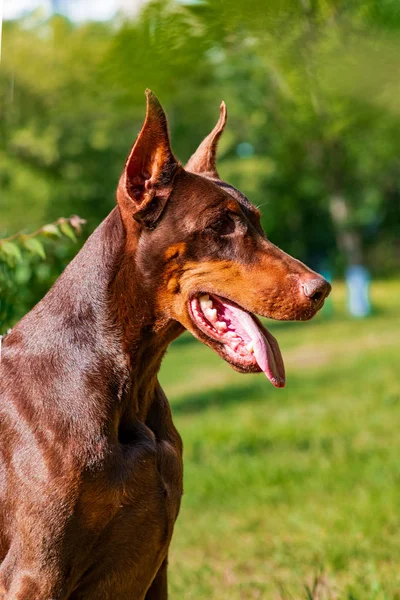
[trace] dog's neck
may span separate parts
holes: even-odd
[[[156,296],[158,282],[149,282],[145,273],[141,272],[136,259],[140,230],[132,219],[128,231],[124,224],[117,206],[93,235],[96,247],[95,254],[100,257],[101,264],[104,268],[102,280],[96,283],[101,299],[106,298],[106,304],[103,308],[108,325],[115,328],[118,338],[118,348],[123,354],[128,374],[128,383],[126,393],[126,400],[129,404],[129,411],[136,411],[138,418],[144,418],[155,392],[157,384],[157,375],[165,352],[169,344],[182,332],[183,328],[174,321],[162,319],[157,313]]]
[[[148,273],[143,272],[137,260],[137,252],[140,230],[133,222],[127,231],[123,224],[118,206],[109,216],[110,224],[106,222],[105,235],[106,240],[110,238],[110,231],[118,230],[120,245],[119,255],[114,262],[114,272],[108,278],[108,291],[110,315],[120,334],[121,345],[129,371],[129,382],[128,402],[131,411],[135,410],[139,418],[144,418],[158,385],[157,376],[162,359],[169,344],[184,331],[183,327],[175,321],[166,319],[158,314],[156,298],[159,281],[149,281]]]
[[[21,322],[10,337],[10,352],[13,338],[18,343],[22,334],[24,347],[36,356],[48,356],[52,353],[52,369],[61,373],[65,371],[64,381],[68,382],[70,375],[80,388],[79,399],[66,387],[64,395],[76,405],[83,402],[95,407],[103,418],[115,420],[114,416],[128,413],[129,417],[144,420],[157,390],[157,374],[168,345],[184,329],[174,321],[156,321],[154,291],[147,281],[147,286],[142,285],[141,274],[135,266],[135,245],[130,238],[127,244],[127,234],[117,206],[96,230],[47,295]],[[55,372],[45,372],[42,366],[38,367],[38,376],[42,388],[51,387]],[[67,404],[65,398],[59,398],[60,405]]]

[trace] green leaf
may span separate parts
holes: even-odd
[[[70,239],[76,243],[77,239],[74,232],[72,228],[69,224],[69,223],[65,221],[60,224],[60,229],[63,234]]]
[[[73,215],[69,218],[69,222],[71,226],[78,235],[81,233],[82,225],[86,225],[86,220],[82,219],[77,215]]]
[[[60,238],[61,234],[57,226],[53,224],[49,224],[42,227],[42,234],[47,237],[54,238]]]
[[[22,241],[24,246],[31,254],[40,256],[43,259],[47,258],[46,257],[45,251],[43,246],[41,242],[36,238],[28,238]]]
[[[2,254],[8,263],[10,258],[13,263],[21,261],[22,257],[20,249],[16,243],[10,242],[0,242],[0,254]]]
[[[14,275],[15,281],[18,286],[23,286],[27,285],[30,279],[32,274],[32,270],[31,265],[28,261],[24,261],[17,266],[15,270]]]

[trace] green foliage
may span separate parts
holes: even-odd
[[[85,221],[76,215],[69,218],[60,218],[53,223],[48,224],[33,232],[29,233],[21,232],[0,240],[0,335],[26,312],[26,308],[36,301],[38,290],[43,293],[53,280],[60,268],[61,264],[65,265],[66,259],[70,258],[70,253],[66,244],[66,239],[77,241],[76,234],[81,234],[81,228]]]
[[[128,22],[118,17],[113,22],[74,24],[59,16],[44,20],[38,13],[4,25],[2,69],[0,73],[0,212],[1,216],[0,235],[75,212],[86,216],[91,230],[114,206],[116,184],[125,158],[144,118],[144,89],[149,86],[158,94],[168,113],[174,150],[184,163],[216,121],[220,100],[226,100],[230,119],[220,145],[220,174],[242,189],[262,209],[264,225],[270,238],[289,252],[319,268],[325,264],[340,274],[348,262],[363,261],[379,275],[399,269],[398,234],[400,223],[400,196],[398,178],[400,163],[400,113],[397,102],[400,55],[398,10],[393,2],[366,2],[273,0],[181,2],[151,0],[136,19]]]

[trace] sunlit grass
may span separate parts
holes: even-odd
[[[400,287],[398,282],[376,283],[373,288],[374,316],[364,320],[350,320],[344,312],[344,287],[337,285],[333,296],[334,315],[303,324],[271,324],[286,360],[287,388],[276,391],[262,375],[243,376],[236,373],[209,349],[188,338],[183,338],[173,345],[163,367],[161,380],[172,404],[175,422],[185,442],[185,495],[172,546],[170,577],[171,597],[180,599],[303,598],[362,600],[393,600],[400,597],[400,510],[399,506],[400,472],[398,431],[400,420],[399,333],[400,317],[397,309]]]

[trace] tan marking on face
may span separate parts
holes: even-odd
[[[188,262],[181,266],[176,265],[172,274],[170,270],[166,294],[171,293],[179,286],[179,292],[173,300],[169,299],[168,303],[172,308],[177,319],[181,321],[183,313],[187,312],[185,307],[191,295],[203,292],[209,292],[232,300],[250,312],[280,320],[288,320],[301,318],[303,312],[308,309],[308,301],[300,291],[299,276],[313,272],[304,265],[286,254],[271,244],[271,252],[259,253],[259,260],[250,265],[242,264],[227,260],[220,261],[214,260],[198,262]]]
[[[180,290],[180,286],[179,281],[177,277],[171,277],[168,282],[167,287],[168,291],[174,294],[178,293]]]
[[[226,209],[230,210],[230,211],[234,212],[239,215],[240,214],[240,210],[238,202],[232,198],[231,200],[230,198],[226,204]]]
[[[184,262],[181,257],[177,260],[172,260],[166,265],[163,281],[159,289],[158,300],[159,314],[178,321],[198,338],[190,313],[189,306],[190,299],[195,295],[206,293],[214,294],[234,302],[250,313],[254,313],[263,316],[279,320],[305,320],[310,318],[317,312],[301,289],[301,281],[306,277],[318,276],[305,265],[284,252],[267,240],[263,240],[254,254],[252,263],[242,263],[227,259],[221,260],[216,259]]]
[[[166,282],[168,293],[177,294],[180,290],[179,273],[180,267],[177,261],[185,252],[187,246],[185,242],[181,242],[171,246],[165,251],[164,256],[165,261],[167,264],[164,271],[164,278]]]
[[[187,246],[186,242],[182,242],[173,245],[168,248],[165,253],[164,257],[166,261],[169,261],[179,256],[183,255],[186,250]]]

